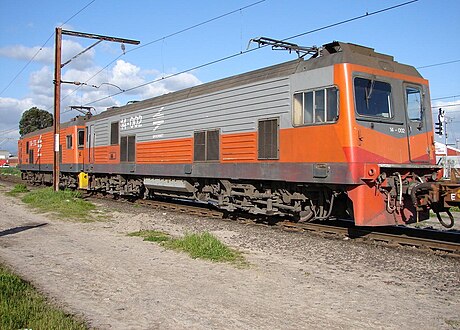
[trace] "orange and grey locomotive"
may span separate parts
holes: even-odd
[[[113,107],[98,115],[79,118],[63,125],[60,136],[62,158],[60,182],[64,186],[142,198],[161,196],[190,199],[211,203],[224,210],[269,215],[290,215],[299,221],[321,220],[336,217],[353,219],[356,225],[373,226],[403,224],[428,219],[430,209],[439,214],[460,203],[460,187],[457,183],[440,181],[440,170],[435,161],[433,129],[428,83],[413,67],[396,62],[391,56],[380,54],[369,48],[343,42],[332,42],[321,47],[316,55],[308,60],[300,59],[231,77],[120,107]],[[24,180],[49,183],[52,179],[52,130],[47,129],[25,135],[19,142],[20,166]]]

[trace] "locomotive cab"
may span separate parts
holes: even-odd
[[[448,205],[443,201],[448,191],[457,192],[451,182],[449,187],[435,182],[438,178],[439,168],[436,164],[431,109],[429,94],[428,81],[422,78],[415,68],[395,62],[391,56],[383,55],[361,46],[339,44],[344,48],[349,47],[347,63],[336,65],[336,69],[345,71],[342,87],[350,101],[345,107],[349,122],[348,131],[350,138],[350,145],[347,151],[350,169],[354,179],[365,183],[349,188],[348,195],[354,203],[354,218],[357,225],[405,224],[428,219],[430,208],[436,212],[447,211],[453,223],[453,219],[448,211]]]

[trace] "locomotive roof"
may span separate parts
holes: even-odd
[[[113,107],[102,113],[91,118],[90,120],[95,120],[105,118],[116,114],[120,114],[170,103],[195,97],[259,81],[286,76],[299,72],[328,66],[340,63],[346,63],[357,64],[377,68],[383,70],[402,73],[411,76],[422,77],[414,67],[398,63],[391,56],[375,52],[374,49],[350,43],[334,41],[334,42],[322,46],[318,57],[312,58],[306,60],[302,58],[272,66],[218,80],[145,100],[119,107]]]
[[[401,73],[411,76],[422,77],[414,67],[398,63],[391,56],[375,52],[374,49],[350,43],[334,41],[321,47],[320,52],[318,57],[307,59],[302,58],[226,78],[148,99],[124,106],[110,108],[100,114],[91,117],[91,118],[79,116],[66,123],[61,123],[61,128],[78,125],[84,125],[85,122],[109,117],[115,114],[122,114],[137,110],[158,106],[207,94],[243,85],[274,78],[288,76],[295,73],[333,65],[340,63],[349,63],[372,67],[383,70]],[[52,126],[44,129],[25,134],[22,138],[25,138],[51,131],[52,131]]]

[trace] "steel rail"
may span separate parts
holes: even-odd
[[[412,228],[393,227],[375,228],[370,229],[367,227],[361,228],[357,227],[339,226],[329,225],[314,223],[301,223],[283,222],[278,225],[284,227],[288,230],[315,232],[338,235],[352,239],[360,239],[386,243],[390,245],[416,247],[420,249],[428,249],[437,252],[444,252],[456,257],[460,257],[460,233],[449,232],[431,231],[434,235],[445,236],[445,239],[439,239],[423,237],[411,236],[404,232],[405,230],[415,232]],[[419,230],[421,236],[427,234],[427,230]],[[394,231],[397,233],[392,233],[388,231]]]

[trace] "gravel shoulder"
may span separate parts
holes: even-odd
[[[460,329],[460,260],[404,249],[393,249],[379,246],[319,237],[308,234],[288,233],[264,227],[240,225],[235,222],[200,218],[164,211],[157,211],[111,201],[97,201],[99,209],[107,213],[107,220],[89,223],[70,222],[35,213],[13,197],[5,196],[2,192],[10,190],[7,184],[0,182],[0,262],[10,266],[20,275],[30,281],[53,301],[68,311],[84,318],[90,326],[99,329],[176,329],[180,328],[201,329],[320,329],[366,329],[371,328],[394,329]],[[160,246],[125,234],[142,229],[162,230],[178,236],[188,232],[210,231],[230,246],[243,252],[251,267],[241,269],[229,264],[220,264],[193,259],[182,253],[166,250]]]

